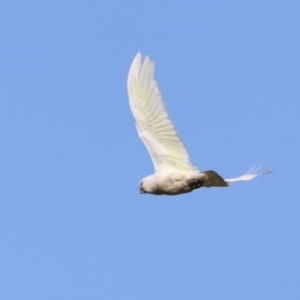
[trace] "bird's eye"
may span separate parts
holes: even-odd
[[[140,187],[144,186],[143,185],[143,181],[140,182]]]

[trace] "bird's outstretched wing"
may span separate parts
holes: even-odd
[[[261,169],[261,166],[254,165],[249,171],[243,175],[239,177],[230,179],[225,179],[225,182],[230,183],[236,182],[239,181],[246,181],[251,180],[256,177],[258,176],[267,174],[272,173],[272,170],[268,169],[264,170]]]
[[[150,60],[147,55],[143,61],[140,52],[135,57],[129,70],[127,86],[131,111],[134,117],[137,130],[140,137],[144,143],[150,155],[156,172],[169,168],[173,168],[184,171],[193,171],[198,170],[189,161],[189,156],[182,142],[178,136],[174,127],[165,109],[161,95],[154,77],[154,73],[155,67],[154,62]]]

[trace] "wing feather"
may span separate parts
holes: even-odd
[[[145,145],[150,155],[156,172],[160,171],[166,168],[172,168],[184,171],[194,171],[198,169],[189,162],[188,153],[178,135],[165,109],[161,95],[154,77],[155,66],[153,61],[151,61],[147,55],[142,62],[142,58],[141,53],[138,53],[133,61],[129,71],[127,84],[130,106],[135,122],[138,133]]]
[[[243,175],[239,177],[235,178],[227,179],[225,179],[225,182],[230,183],[236,182],[239,181],[246,181],[254,179],[255,177],[267,174],[272,173],[272,170],[268,169],[264,170],[262,170],[261,166],[254,165],[250,170]]]

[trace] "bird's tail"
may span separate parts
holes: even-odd
[[[228,185],[226,181],[218,174],[215,171],[209,170],[201,173],[205,174],[205,179],[203,182],[203,186],[208,187],[227,187]]]

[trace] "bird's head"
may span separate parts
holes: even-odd
[[[139,187],[140,194],[144,194],[145,192],[144,188],[143,187],[143,179],[141,182],[140,180]]]
[[[155,194],[156,190],[156,186],[153,174],[142,179],[139,184],[139,188],[140,194],[148,193],[151,194]]]

